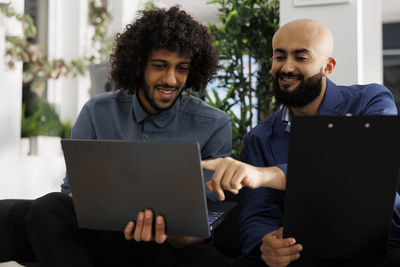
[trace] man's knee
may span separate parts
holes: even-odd
[[[30,209],[32,201],[30,200],[22,200],[9,199],[0,201],[0,237],[1,235],[0,244],[0,262],[14,260],[29,260],[34,258],[30,244],[26,236],[24,224],[24,220]]]
[[[68,209],[73,209],[73,205],[72,198],[63,193],[55,192],[54,193],[50,193],[37,199],[33,201],[29,212],[25,220],[25,222],[28,228],[32,225],[45,222],[50,217],[57,215],[55,214],[60,214],[65,213]]]

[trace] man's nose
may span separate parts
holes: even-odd
[[[295,65],[293,61],[289,59],[285,61],[281,69],[282,72],[285,73],[293,73],[295,70]]]
[[[164,81],[162,81],[170,86],[176,86],[177,84],[177,80],[175,74],[175,70],[173,68],[169,68],[171,69],[168,69],[164,77]]]

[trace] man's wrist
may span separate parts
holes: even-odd
[[[276,166],[271,166],[273,167],[265,167],[261,168],[262,170],[262,181],[263,179],[262,185],[263,187],[267,187],[280,190],[284,190],[286,187],[286,175],[282,169]]]

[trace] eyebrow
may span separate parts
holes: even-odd
[[[299,49],[297,49],[292,52],[292,54],[296,55],[299,54],[304,53],[308,54],[312,54],[310,50],[303,48]],[[287,54],[288,52],[284,49],[280,48],[276,48],[274,51],[278,53],[280,53]]]
[[[310,52],[308,49],[303,48],[301,49],[297,49],[292,53],[294,54],[298,54],[302,53],[311,54],[311,50]]]
[[[162,63],[168,63],[168,61],[161,59],[151,59],[150,62],[155,63],[157,62]],[[179,62],[178,65],[183,64],[191,64],[191,61],[181,61],[183,62]]]

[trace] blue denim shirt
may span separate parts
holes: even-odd
[[[171,108],[156,115],[149,115],[142,107],[136,95],[124,93],[117,95],[111,92],[92,97],[83,107],[72,130],[72,139],[104,139],[146,141],[194,141],[199,143],[201,152],[202,159],[208,159],[220,157],[230,156],[232,149],[231,145],[232,135],[231,123],[228,115],[221,111],[208,105],[199,99],[188,95],[181,95]],[[67,193],[71,191],[67,174],[61,187],[62,192]],[[208,171],[204,171],[204,176],[206,182],[212,178],[212,172]],[[207,191],[207,197],[212,200],[217,200],[215,193]]]

